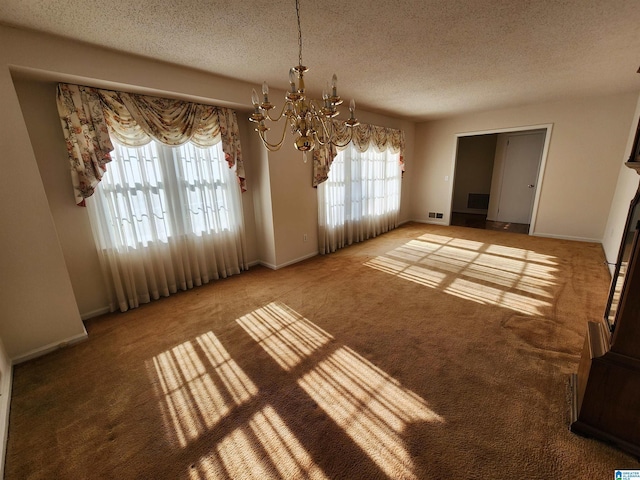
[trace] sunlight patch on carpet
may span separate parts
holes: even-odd
[[[534,275],[531,275],[529,269],[525,269],[524,274],[511,271],[507,268],[503,269],[498,268],[489,264],[481,264],[479,258],[479,262],[469,265],[464,274],[465,277],[491,283],[497,286],[502,287],[510,288],[517,284],[518,289],[524,293],[546,298],[554,298],[546,288],[551,288],[554,284],[547,280],[538,278]]]
[[[478,303],[496,305],[530,315],[545,315],[545,309],[551,308],[552,290],[556,284],[557,263],[555,257],[524,249],[489,244],[439,235],[425,234],[390,251],[365,262],[365,266],[432,288]]]
[[[495,255],[514,258],[549,265],[558,265],[555,257],[539,253],[529,250],[492,244],[486,246],[486,252]]]
[[[431,410],[423,399],[402,386],[394,379],[349,348],[343,347],[336,351],[299,379],[298,383],[318,404],[380,468],[390,478],[416,479],[411,453],[407,451],[403,442],[403,433],[410,424],[421,422],[432,422],[443,423],[444,419]]]
[[[328,478],[319,466],[314,463],[311,457],[272,406],[267,405],[252,416],[246,424],[235,429],[221,440],[211,452],[199,459],[189,470],[191,480],[205,480],[221,478],[234,478],[252,480],[262,480],[270,478],[304,478],[316,480],[324,480]]]
[[[181,447],[185,447],[191,442],[213,427],[236,406],[246,403],[258,393],[257,387],[240,368],[211,331],[196,338],[194,342],[188,341],[152,358],[153,370],[160,383],[162,399],[161,406],[167,429]]]
[[[447,243],[450,245],[456,247],[462,248],[468,250],[475,250],[477,251],[483,248],[484,243],[476,241],[469,240],[456,238],[454,238]]]
[[[418,265],[412,265],[391,258],[383,257],[377,257],[364,264],[366,265],[389,274],[397,275],[398,277],[418,283],[425,286],[432,287],[438,286],[447,276],[447,274]]]
[[[284,304],[277,302],[273,302],[237,319],[237,321],[262,348],[284,369],[289,371],[318,349],[330,341],[333,337],[329,334]]]
[[[462,279],[455,279],[444,291],[447,293],[482,304],[490,304],[497,305],[531,315],[542,315],[542,308],[551,305],[547,302],[544,302],[530,297],[508,292],[495,288]]]

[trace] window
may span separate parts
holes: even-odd
[[[171,148],[152,141],[145,146],[134,148],[114,143],[113,159],[98,188],[102,197],[111,207],[106,213],[110,216],[112,227],[121,231],[119,247],[139,248],[153,241],[167,242],[169,237],[189,234],[202,235],[231,229],[229,180],[234,181],[231,175],[225,175],[228,165],[219,159],[224,157],[219,143],[205,150],[189,143],[179,147]]]
[[[166,218],[167,200],[158,152],[155,141],[143,147],[130,148],[114,143],[112,154],[112,162],[108,165],[108,169],[97,189],[96,193],[108,208],[104,213],[107,221],[113,229],[113,247],[121,249],[146,247],[155,240],[167,243],[170,232],[170,228]]]
[[[389,149],[381,152],[371,145],[364,153],[357,149],[352,143],[345,150],[339,151],[330,168],[328,180],[318,186],[319,209],[320,246],[323,253],[335,250],[349,244],[370,238],[396,227],[400,204],[401,180],[401,169],[399,161],[399,153],[394,153]]]
[[[175,154],[175,160],[180,179],[181,191],[185,193],[184,203],[187,207],[191,230],[198,235],[214,232],[219,232],[232,229],[232,223],[229,210],[229,181],[235,187],[235,178],[226,179],[224,173],[230,169],[223,160],[224,156],[220,142],[215,146],[205,150],[198,148],[191,144],[186,144],[184,148],[176,149]]]
[[[115,142],[112,159],[94,195],[86,201],[103,266],[110,274],[116,296],[123,291],[118,300],[121,311],[152,299],[207,282],[213,278],[225,277],[244,269],[244,231],[240,190],[235,173],[225,161],[221,142],[207,148],[201,148],[189,143],[175,148],[153,141],[142,147],[126,147]]]

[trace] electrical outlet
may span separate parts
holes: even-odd
[[[436,213],[434,212],[429,212],[428,215],[429,218],[436,218]]]
[[[307,242],[308,238],[307,239],[307,235],[305,232],[303,235],[303,242]]]
[[[436,213],[436,218],[438,219],[442,219],[443,217],[443,213]]]

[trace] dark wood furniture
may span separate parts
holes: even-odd
[[[604,317],[601,322],[589,322],[583,350],[577,373],[573,375],[571,381],[573,394],[571,430],[576,433],[609,442],[640,458],[640,230],[640,187],[631,203]],[[640,162],[630,161],[625,164],[640,173]]]

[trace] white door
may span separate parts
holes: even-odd
[[[502,176],[499,205],[496,221],[525,224],[530,224],[537,183],[537,179],[544,145],[546,132],[527,133],[526,132],[509,135],[506,150]]]

